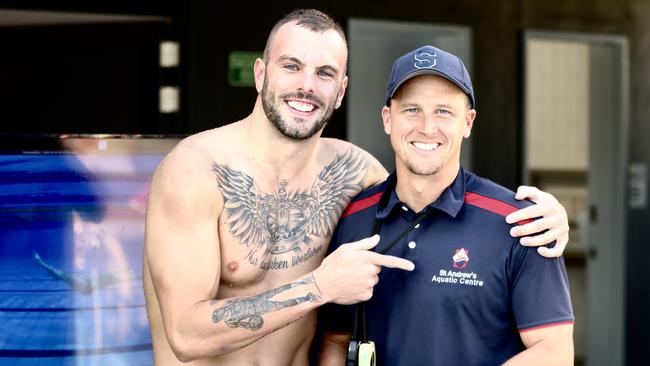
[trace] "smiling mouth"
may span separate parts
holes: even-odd
[[[415,146],[418,150],[427,151],[427,152],[431,151],[435,151],[441,144],[442,143],[428,143],[416,142],[412,142],[412,145]]]
[[[293,100],[290,100],[286,102],[288,106],[297,111],[307,113],[311,112],[317,108],[317,106],[311,103]]]

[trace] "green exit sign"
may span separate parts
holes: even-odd
[[[232,51],[229,55],[228,81],[230,86],[237,87],[249,87],[255,85],[254,78],[254,73],[253,69],[256,58],[262,58],[263,54],[259,52]]]

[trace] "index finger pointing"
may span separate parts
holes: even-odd
[[[377,234],[374,235],[355,242],[349,243],[348,242],[349,247],[350,247],[361,250],[369,250],[373,248],[379,243],[380,238],[381,237]]]
[[[368,252],[371,256],[371,260],[374,264],[384,266],[382,267],[395,268],[400,269],[408,271],[412,271],[415,267],[414,263],[408,260],[398,257],[389,255],[385,255],[372,252]]]

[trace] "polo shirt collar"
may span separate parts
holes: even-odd
[[[464,203],[464,198],[466,190],[465,177],[465,173],[461,166],[455,179],[450,186],[445,189],[437,200],[427,205],[428,209],[435,209],[444,212],[450,216],[455,218],[462,207]],[[379,202],[376,214],[376,219],[385,219],[396,207],[400,207],[405,204],[398,198],[395,188],[397,181],[396,171],[393,171],[386,181],[386,187]]]

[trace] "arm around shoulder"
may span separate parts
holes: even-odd
[[[553,194],[541,191],[537,187],[521,186],[517,190],[515,198],[520,200],[527,198],[535,202],[535,205],[519,210],[507,216],[506,221],[510,223],[531,221],[520,226],[515,226],[511,231],[511,235],[518,237],[522,237],[521,244],[528,246],[538,246],[537,250],[540,255],[550,258],[561,256],[569,240],[569,226],[566,210]],[[547,247],[543,245],[554,243],[553,247]]]
[[[352,144],[353,148],[358,150],[360,154],[362,154],[363,158],[366,162],[366,172],[365,177],[362,183],[363,189],[368,188],[378,184],[384,181],[388,176],[388,172],[380,162],[372,155],[368,152]]]

